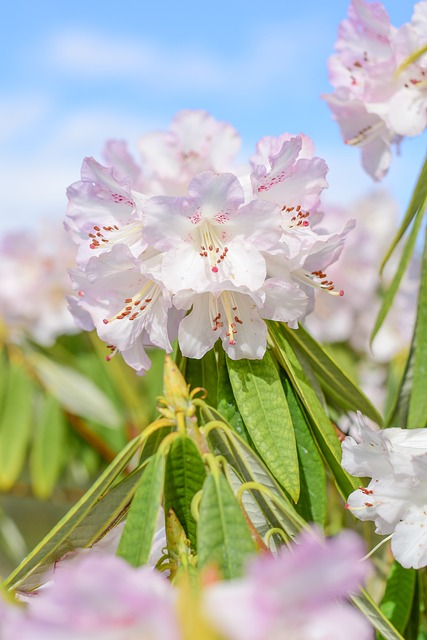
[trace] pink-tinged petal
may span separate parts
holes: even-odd
[[[77,326],[81,329],[85,331],[92,331],[95,327],[92,319],[90,315],[87,311],[82,308],[80,304],[81,300],[79,296],[67,296],[67,300],[69,307],[70,312],[73,316],[75,322]]]
[[[199,218],[205,220],[209,220],[214,224],[222,225],[227,223],[238,208],[244,201],[244,195],[243,190],[238,180],[234,174],[228,173],[218,174],[211,172],[203,172],[194,177],[190,183],[188,190],[189,196],[195,200],[198,205],[193,222],[197,224]]]
[[[394,32],[394,28],[390,25],[390,19],[384,6],[378,2],[367,2],[364,0],[352,0],[348,12],[349,19],[342,22],[339,31],[339,38],[336,45],[337,50],[341,51],[345,51],[349,49],[360,53],[362,63],[364,60],[363,53],[367,57],[369,62],[376,62],[380,60],[391,56],[390,39]]]
[[[291,282],[287,282],[278,278],[268,278],[261,289],[265,294],[265,301],[261,312],[262,318],[286,322],[292,322],[303,317],[306,311],[308,297],[297,284]]]
[[[157,346],[170,350],[170,344],[167,332],[167,309],[172,305],[169,296],[161,284],[151,276],[141,273],[141,264],[124,245],[117,245],[109,252],[93,258],[88,263],[86,270],[88,285],[82,285],[84,295],[81,301],[81,307],[89,312],[95,324],[100,338],[120,351],[128,350],[146,332]]]
[[[355,532],[348,530],[342,531],[339,535],[323,540],[321,532],[309,530],[300,534],[292,548],[292,553],[283,551],[279,554],[279,558],[267,557],[263,563],[260,558],[254,560],[248,573],[262,585],[276,591],[279,596],[290,610],[298,603],[303,603],[307,609],[319,607],[355,592],[371,571],[371,565],[368,561],[360,562],[366,553],[363,541]],[[322,576],[321,584],[315,580],[314,576]]]
[[[299,206],[307,210],[318,204],[321,191],[328,186],[326,179],[328,168],[324,160],[315,157],[310,159],[299,157],[302,149],[302,141],[300,137],[296,137],[284,142],[278,154],[270,157],[271,171],[266,171],[265,167],[257,166],[252,175],[252,182],[255,193],[261,198],[282,206],[293,207]]]
[[[146,244],[142,236],[142,227],[140,211],[142,195],[131,192],[128,180],[121,180],[117,178],[113,168],[105,168],[92,158],[85,158],[82,167],[82,180],[68,187],[67,194],[69,200],[67,215],[71,220],[70,226],[73,240],[79,245],[78,263],[83,266],[92,255],[98,255],[104,251],[111,249],[112,245],[122,243],[128,245],[136,256],[145,249]]]
[[[219,171],[223,171],[238,152],[241,143],[239,133],[228,123],[217,121],[207,111],[197,110],[183,110],[176,115],[171,126],[172,131],[179,137],[183,156],[187,157],[196,156],[209,158],[212,169]]]
[[[392,156],[390,140],[383,136],[379,136],[362,145],[362,165],[366,172],[374,178],[374,180],[379,181],[383,179],[387,173],[391,163]]]
[[[262,303],[263,298],[262,294],[244,294],[236,291],[229,281],[223,290],[198,294],[193,292],[183,292],[174,297],[174,304],[179,308],[188,308],[193,305],[192,311],[184,318],[179,327],[178,338],[183,355],[190,357],[199,358],[211,348],[220,337],[223,345],[230,358],[235,359],[245,358],[254,359],[261,359],[265,353],[267,328],[259,315],[259,307]]]
[[[177,113],[171,125],[171,130],[166,132],[156,132],[146,135],[140,140],[139,147],[143,161],[144,169],[147,175],[147,185],[151,185],[150,193],[157,194],[184,195],[191,179],[198,173],[209,170],[217,172],[228,171],[232,160],[237,152],[240,145],[240,139],[236,131],[226,123],[217,121],[205,111],[197,110],[187,110]]]
[[[337,261],[344,247],[346,237],[354,228],[356,224],[356,220],[349,220],[346,224],[342,232],[328,236],[324,238],[320,235],[317,240],[312,246],[309,255],[304,263],[304,268],[311,272],[318,270],[319,268],[324,269]]]
[[[109,140],[105,145],[103,151],[103,156],[108,166],[113,167],[116,175],[119,179],[124,180],[129,179],[131,187],[138,190],[141,179],[141,170],[130,153],[129,154],[127,143],[121,140]]]
[[[244,358],[251,359],[262,359],[266,350],[267,326],[260,316],[259,301],[258,305],[251,296],[236,292],[225,291],[219,296],[218,305],[224,325],[221,331],[221,338],[224,349],[232,360],[236,360]],[[229,318],[228,325],[224,318]]]
[[[89,554],[72,562],[60,564],[55,572],[53,584],[38,592],[37,597],[31,599],[23,616],[19,632],[15,637],[21,640],[73,640],[77,638],[96,640],[102,638],[123,639],[149,638],[153,640],[179,640],[181,636],[175,606],[175,595],[169,582],[157,572],[148,567],[134,568],[117,556],[105,554]]]
[[[425,88],[419,89],[415,86],[404,87],[391,98],[389,105],[389,119],[391,127],[395,130],[397,134],[404,136],[417,136],[425,130],[427,123],[427,96]]]
[[[342,443],[342,459],[341,463],[344,469],[356,477],[376,477],[392,473],[391,463],[385,455],[387,449],[384,439],[382,431],[375,431],[362,420],[359,420],[358,431],[359,441],[357,442],[353,437],[347,436]]]
[[[178,331],[178,341],[183,356],[193,358],[200,359],[208,351],[212,349],[219,336],[212,328],[211,307],[211,293],[205,293],[194,296],[194,298],[191,312],[181,321]]]
[[[354,621],[354,636],[350,629],[346,629],[346,636],[355,640],[370,638],[367,625],[356,621],[356,617],[360,615],[346,603],[338,602],[358,590],[372,568],[369,563],[360,561],[365,552],[361,539],[353,531],[344,531],[334,538],[324,540],[313,531],[308,531],[298,537],[290,550],[282,551],[276,556],[266,554],[259,556],[249,564],[246,574],[240,579],[211,585],[205,589],[203,596],[203,610],[212,623],[223,635],[231,640],[269,640],[273,638],[290,637],[303,640],[325,640],[342,638],[342,625]],[[341,634],[334,633],[334,615]]]
[[[299,633],[298,640],[341,640],[344,638],[347,640],[374,640],[375,635],[373,628],[366,618],[359,613],[355,608],[346,603],[335,603],[316,612],[312,617],[303,619]]]
[[[253,168],[259,165],[269,166],[271,156],[275,156],[280,153],[284,142],[295,138],[295,134],[284,133],[276,137],[272,136],[265,136],[258,141],[255,154],[251,156],[250,161]],[[309,137],[301,133],[297,135],[301,140],[301,148],[298,157],[303,158],[313,158],[315,150],[314,143]]]
[[[142,340],[136,340],[131,347],[128,348],[121,351],[121,354],[125,362],[132,368],[136,371],[137,375],[144,375],[151,367],[151,361],[146,352],[143,345]]]
[[[166,251],[173,248],[184,239],[188,241],[188,235],[192,229],[191,218],[194,214],[195,204],[187,198],[182,197],[160,196],[151,197],[144,205],[143,210],[144,235],[148,243],[161,251]]]

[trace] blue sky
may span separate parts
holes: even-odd
[[[339,21],[346,16],[348,0],[318,1],[235,2],[219,0],[214,3],[162,1],[117,3],[75,0],[71,3],[14,0],[2,7],[0,78],[0,151],[2,206],[0,232],[35,225],[40,217],[62,218],[66,207],[65,188],[79,177],[81,161],[88,154],[100,159],[101,149],[108,138],[127,139],[133,149],[139,136],[152,129],[165,129],[176,112],[183,108],[202,108],[237,127],[243,138],[243,153],[249,154],[262,135],[305,132],[315,140],[317,151],[330,165],[328,201],[343,204],[375,186],[360,167],[359,152],[342,144],[339,131],[320,95],[331,91],[327,78],[327,57],[332,53]],[[424,154],[424,137],[403,142],[401,157],[395,160],[385,184],[404,208]],[[385,4],[396,27],[411,18],[413,4],[406,0],[385,0]]]

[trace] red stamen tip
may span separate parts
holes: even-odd
[[[233,340],[230,340],[229,343],[229,344],[233,346],[237,343]]]
[[[108,363],[111,359],[111,356],[109,355],[108,354],[105,358]]]
[[[217,273],[218,271],[218,267],[214,266],[213,265],[212,269],[211,269],[213,273]]]
[[[348,510],[350,508],[348,503],[345,503],[344,508]]]
[[[340,290],[339,292],[339,296],[342,296],[340,297],[344,296],[344,290]]]
[[[306,227],[309,226],[309,222],[308,220],[304,220],[302,223],[302,226]]]
[[[108,322],[108,319],[103,319],[103,323],[106,324],[108,324],[109,320]]]

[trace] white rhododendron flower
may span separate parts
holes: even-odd
[[[335,92],[324,97],[340,127],[345,143],[361,147],[362,153],[362,163],[365,169],[374,179],[379,180],[387,173],[391,160],[391,148],[393,144],[397,146],[403,137],[419,135],[425,130],[427,123],[427,53],[419,56],[408,64],[408,58],[422,49],[427,43],[427,1],[423,0],[415,5],[412,20],[398,29],[391,25],[387,11],[381,3],[362,0],[352,0],[348,12],[348,18],[341,23],[336,44],[336,52],[329,60],[329,76]]]
[[[420,568],[427,565],[427,430],[422,428],[409,430],[398,428],[392,428],[375,431],[361,420],[359,426],[359,442],[349,436],[342,442],[342,467],[352,475],[372,478],[367,487],[361,487],[348,496],[347,507],[359,520],[374,520],[377,534],[391,535],[391,550],[397,561],[404,567]]]
[[[313,292],[317,287],[335,295],[342,295],[324,270],[339,257],[352,222],[339,233],[316,232],[309,221],[318,217],[321,193],[326,186],[327,164],[315,155],[313,142],[302,134],[263,138],[246,169],[230,167],[239,139],[233,128],[200,111],[178,113],[170,132],[150,134],[141,142],[143,164],[141,168],[133,161],[124,142],[113,141],[106,145],[105,156],[112,167],[104,167],[91,158],[83,162],[82,179],[69,187],[68,230],[78,248],[78,268],[71,272],[76,295],[70,299],[70,306],[80,327],[87,329],[95,328],[111,350],[109,357],[119,351],[129,365],[141,375],[151,366],[145,348],[153,345],[171,352],[173,340],[177,337],[181,351],[186,357],[200,358],[220,339],[230,358],[262,359],[267,345],[267,319],[278,320],[295,327],[313,307]]]

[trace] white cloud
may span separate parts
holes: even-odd
[[[101,152],[105,142],[109,138],[125,139],[132,143],[144,132],[159,126],[158,123],[141,118],[120,116],[111,112],[88,111],[75,112],[50,129],[42,145],[27,149],[25,156],[18,152],[0,150],[2,193],[1,231],[18,230],[28,225],[35,226],[40,218],[48,216],[63,218],[67,201],[65,194],[67,186],[79,179],[82,160],[86,155],[92,155],[102,162]]]
[[[234,57],[191,46],[175,48],[163,42],[134,40],[81,29],[66,30],[55,34],[48,43],[45,53],[45,64],[52,65],[63,73],[74,74],[99,81],[106,77],[121,79],[131,77],[136,84],[167,91],[179,89],[183,91],[206,92],[231,91],[256,96],[267,87],[276,85],[285,78],[298,79],[299,90],[304,90],[305,79],[296,74],[306,62],[314,66],[318,60],[317,53],[322,36],[317,24],[309,24],[305,19],[304,23],[266,26],[251,34]]]

